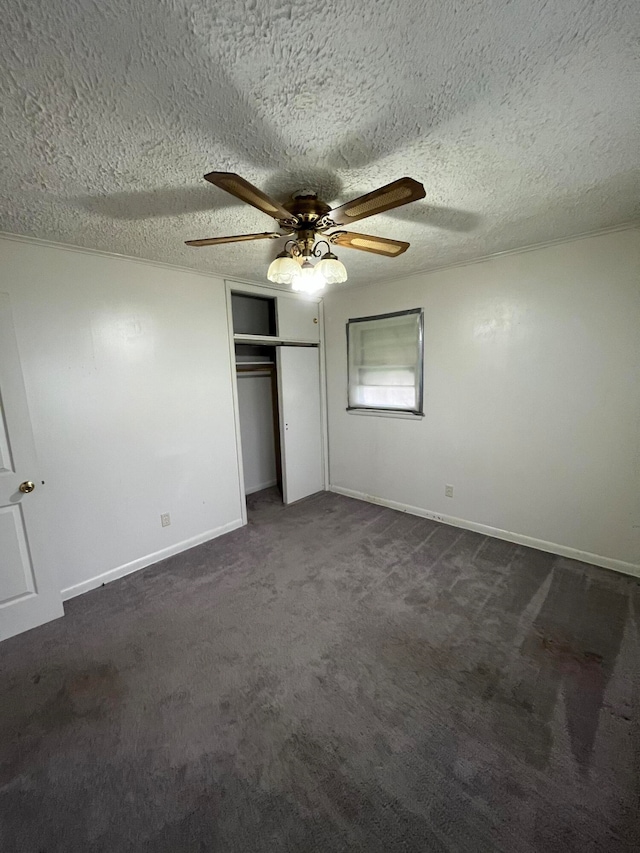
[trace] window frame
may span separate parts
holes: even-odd
[[[349,319],[346,324],[347,352],[347,412],[358,414],[365,414],[404,417],[424,417],[424,308],[417,308],[400,311]],[[350,329],[351,324],[396,318],[418,314],[418,360],[416,364],[417,380],[415,384],[416,389],[417,405],[414,409],[379,406],[351,405],[350,395],[351,389],[351,351]]]

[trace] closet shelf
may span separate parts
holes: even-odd
[[[280,345],[285,344],[291,346],[318,346],[318,341],[304,340],[281,337],[244,334],[234,334],[234,343],[240,343],[266,345]]]

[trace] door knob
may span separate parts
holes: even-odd
[[[19,485],[19,491],[23,493],[31,493],[35,488],[35,484],[31,481],[25,481]]]

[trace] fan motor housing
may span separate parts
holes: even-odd
[[[288,206],[292,213],[303,223],[308,224],[312,224],[325,214],[329,212],[330,206],[318,198],[316,193],[305,190],[297,193],[292,196],[292,202]]]

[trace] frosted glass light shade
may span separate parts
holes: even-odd
[[[324,289],[326,283],[324,277],[318,273],[316,269],[306,258],[304,262],[297,270],[297,274],[293,278],[292,283],[292,290],[312,294]]]
[[[268,269],[267,276],[268,280],[278,284],[291,285],[294,277],[299,274],[300,268],[297,262],[289,254],[281,253],[271,263]]]
[[[329,284],[335,284],[347,281],[347,272],[343,263],[336,256],[325,256],[317,265],[315,269],[325,280]]]

